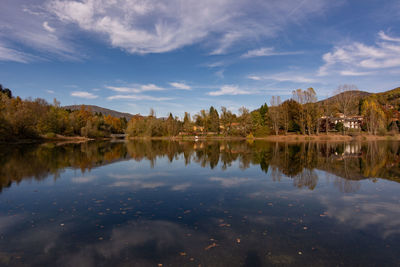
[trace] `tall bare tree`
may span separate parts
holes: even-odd
[[[271,100],[270,101],[269,115],[272,127],[275,132],[276,135],[278,135],[280,126],[280,120],[281,114],[280,107],[281,101],[280,96],[272,96]]]
[[[335,105],[338,111],[343,114],[344,118],[347,118],[353,112],[352,110],[352,106],[354,106],[356,101],[357,96],[359,91],[356,85],[348,84],[343,84],[338,87],[335,92]],[[344,135],[346,130],[343,126],[343,133]]]
[[[317,100],[316,93],[314,89],[310,87],[307,90],[303,91],[304,105],[304,113],[305,123],[307,127],[307,131],[309,135],[313,133],[313,130],[316,123],[317,125],[318,115],[317,108],[315,104]]]
[[[297,89],[292,92],[292,99],[298,103],[300,104],[300,110],[298,110],[296,121],[300,127],[302,134],[305,134],[306,130],[305,129],[306,125],[305,121],[305,113],[303,105],[306,103],[305,100],[304,93],[302,89]]]

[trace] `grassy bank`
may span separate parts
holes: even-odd
[[[324,142],[329,141],[335,142],[342,141],[366,141],[389,140],[400,140],[400,134],[394,135],[377,136],[373,135],[364,134],[356,135],[357,136],[349,135],[333,134],[307,135],[290,134],[286,135],[272,135],[264,137],[259,137],[251,138],[232,136],[197,136],[199,137],[191,136],[184,136],[162,137],[130,137],[126,140],[186,140],[190,141],[203,140],[263,140],[275,142],[279,142],[318,141]]]

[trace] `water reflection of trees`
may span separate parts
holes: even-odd
[[[194,163],[212,169],[218,166],[223,169],[229,168],[234,162],[238,163],[239,168],[246,169],[252,165],[258,166],[274,180],[280,180],[283,176],[292,178],[295,186],[314,189],[318,182],[317,170],[322,170],[334,177],[334,182],[340,190],[347,192],[357,190],[359,186],[357,181],[368,178],[372,179],[381,178],[400,182],[400,147],[398,142],[340,143],[323,143],[317,142],[292,144],[284,143],[274,143],[259,141],[246,142],[242,141],[211,141],[203,142],[181,141],[168,141],[164,140],[144,141],[135,140],[127,143],[96,142],[77,144],[70,144],[58,146],[54,144],[7,146],[0,149],[0,183],[1,188],[10,186],[14,182],[18,182],[26,178],[33,178],[39,180],[51,175],[57,178],[60,172],[67,167],[80,169],[84,172],[94,167],[129,158],[139,161],[144,160],[149,161],[151,166],[155,166],[157,158],[165,157],[171,162],[179,159],[188,164]]]
[[[126,146],[122,143],[98,142],[100,143],[88,143],[59,145],[52,143],[37,145],[24,145],[0,146],[0,190],[5,187],[9,187],[14,182],[18,183],[24,179],[30,179],[41,180],[51,175],[56,179],[63,170],[68,167],[79,169],[83,172],[88,171],[95,167],[110,163],[114,161],[126,158],[127,154]]]

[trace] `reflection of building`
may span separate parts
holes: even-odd
[[[322,116],[320,121],[321,121],[320,127],[321,131],[325,131],[326,125],[326,120],[328,120],[328,131],[336,130],[335,129],[335,128],[338,123],[342,123],[345,128],[348,129],[361,129],[361,125],[363,121],[363,117],[361,116],[345,116],[341,113],[339,113],[335,115],[337,116]]]
[[[359,143],[349,143],[351,144],[346,144],[344,148],[344,155],[351,156],[357,156],[361,155],[361,144]]]

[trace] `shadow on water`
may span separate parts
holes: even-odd
[[[0,190],[26,179],[41,180],[51,176],[56,180],[64,169],[69,168],[80,169],[83,173],[97,167],[124,160],[149,161],[153,168],[158,158],[167,157],[171,163],[183,156],[185,164],[197,164],[201,167],[215,169],[218,165],[222,170],[226,170],[235,162],[239,162],[239,168],[244,170],[253,165],[259,166],[266,173],[270,173],[273,180],[278,181],[284,176],[292,178],[295,186],[300,188],[305,187],[312,190],[317,186],[318,176],[314,171],[321,170],[333,175],[336,179],[335,183],[342,192],[350,192],[358,190],[357,183],[351,182],[369,178],[373,180],[377,178],[400,182],[400,149],[399,142],[331,143],[314,142],[293,144],[258,141],[251,142],[241,141],[224,142],[220,141],[198,142],[184,141],[159,141],[135,141],[114,143],[110,142],[95,142],[59,145],[52,143],[48,143],[40,145],[26,145],[4,146],[0,147]]]

